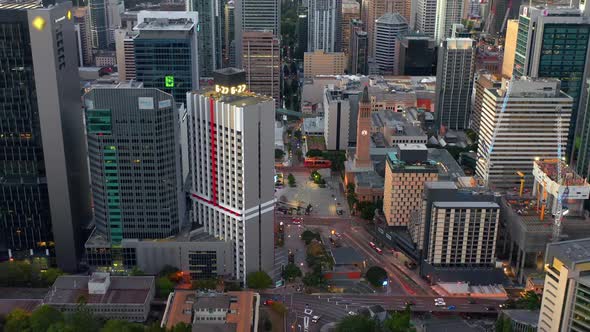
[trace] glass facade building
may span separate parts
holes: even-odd
[[[108,46],[107,14],[107,7],[106,0],[89,0],[88,5],[90,9],[91,35],[92,37],[92,46],[97,49],[106,49]]]
[[[213,77],[213,71],[217,69],[221,68],[222,38],[222,24],[222,12],[220,0],[189,0],[189,10],[198,12],[199,16],[198,34],[199,46],[199,69],[201,77]]]
[[[138,16],[138,28],[139,34],[134,40],[136,75],[136,79],[144,84],[145,88],[156,88],[173,95],[175,101],[184,103],[186,99],[186,92],[198,89],[199,75],[198,63],[201,59],[198,55],[197,27],[198,21],[196,12],[142,12]]]

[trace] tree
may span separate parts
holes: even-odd
[[[526,291],[515,303],[515,307],[519,309],[537,310],[540,309],[541,305],[541,300],[542,300],[540,295],[533,291]]]
[[[183,322],[181,322],[174,325],[174,327],[169,331],[172,332],[191,332],[192,330],[191,325],[188,324]]]
[[[121,320],[108,320],[104,326],[100,331],[103,332],[144,332],[143,326],[139,324]]]
[[[385,280],[387,280],[387,272],[382,268],[377,266],[373,266],[367,270],[366,275],[367,280],[374,286],[377,287],[382,287]]]
[[[173,266],[169,265],[165,265],[162,269],[158,274],[159,277],[166,276],[166,277],[171,274],[174,274],[180,271],[179,269]]]
[[[64,273],[61,269],[57,268],[48,268],[48,269],[41,273],[41,278],[44,284],[48,286],[52,285],[58,277],[64,275]]]
[[[161,327],[159,323],[157,322],[153,322],[145,328],[144,332],[167,332],[165,327]]]
[[[78,304],[77,308],[74,312],[64,317],[68,327],[71,327],[73,331],[96,332],[100,330],[102,323],[99,319],[94,316],[88,309],[85,304]]]
[[[324,249],[322,245],[318,242],[316,241],[312,241],[307,247],[307,255],[314,256],[314,257],[323,256],[324,254]]]
[[[224,291],[228,292],[229,291],[241,291],[242,289],[239,282],[235,282],[227,281],[225,282],[224,283]]]
[[[306,154],[306,156],[311,158],[314,157],[323,157],[323,152],[321,150],[317,149],[310,149]]]
[[[16,332],[31,331],[30,314],[23,310],[18,308],[10,312],[6,317],[6,321],[4,327],[4,332]]]
[[[48,327],[59,322],[63,322],[64,318],[63,314],[58,310],[54,308],[47,305],[42,305],[33,312],[30,317],[30,324],[32,332],[43,332],[47,331]]]
[[[191,288],[194,289],[205,290],[209,290],[216,289],[217,287],[217,280],[213,279],[201,279],[199,280],[193,280],[191,284]]]
[[[405,310],[400,312],[395,312],[387,319],[383,323],[384,328],[389,332],[400,332],[415,331],[411,325],[411,310],[409,306],[406,306]]]
[[[271,308],[272,310],[280,315],[284,315],[287,311],[287,309],[283,303],[275,301],[271,304]]]
[[[283,278],[289,281],[291,281],[298,277],[302,277],[302,273],[299,267],[294,264],[291,263],[286,265],[282,273]]]
[[[247,282],[248,288],[256,289],[259,290],[269,288],[272,284],[272,280],[268,274],[266,272],[262,271],[255,271],[257,272],[252,272],[247,275]]]
[[[168,296],[169,294],[174,291],[175,285],[168,277],[164,276],[163,276],[156,279],[156,284],[157,296],[161,298],[169,297]]]
[[[347,183],[347,188],[346,195],[348,204],[351,209],[356,205],[358,201],[355,190],[355,186],[353,183],[349,183],[348,185]]]
[[[295,139],[296,137],[299,141],[301,139],[302,135],[302,134],[301,130],[296,130],[294,133]]]
[[[283,150],[281,149],[275,149],[275,159],[282,159],[285,154]]]
[[[301,238],[305,243],[307,245],[311,243],[311,241],[315,239],[319,241],[320,240],[320,236],[319,234],[309,230],[302,231]]]
[[[325,285],[326,281],[321,271],[321,265],[315,265],[314,268],[313,272],[310,272],[306,273],[302,280],[305,286],[314,287],[321,287]]]
[[[360,331],[367,332],[377,332],[378,328],[375,321],[367,317],[360,315],[354,316],[348,316],[344,318],[337,324],[336,328],[336,332],[356,332]]]
[[[136,266],[135,265],[129,273],[130,276],[144,276],[145,274],[145,272],[141,270]]]
[[[296,181],[294,176],[292,175],[294,174],[289,173],[287,178],[289,186],[291,187],[295,187]]]
[[[47,332],[76,332],[73,327],[69,325],[63,321],[55,323],[48,327]]]

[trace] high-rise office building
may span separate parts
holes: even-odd
[[[107,88],[94,88],[84,96],[93,203],[96,231],[106,237],[113,246],[120,245],[123,239],[160,239],[169,237],[179,233],[184,215],[184,210],[181,175],[178,112],[172,96],[157,89],[124,85],[119,87]]]
[[[584,78],[588,77],[590,33],[590,16],[584,16],[583,12],[577,8],[534,6],[522,6],[520,10],[518,33],[514,64],[514,75],[547,78],[556,78],[561,80],[561,89],[574,99],[574,105],[568,139],[568,143],[566,155],[569,158],[573,148],[577,122],[583,115],[587,97],[586,91],[583,86]]]
[[[368,46],[369,42],[366,32],[359,28],[355,28],[355,22],[361,22],[359,21],[352,21],[351,24],[352,25],[351,30],[352,28],[350,43],[350,49],[348,57],[349,61],[348,68],[350,74],[354,75],[358,74],[363,75],[368,75]],[[362,27],[362,22],[360,24]]]
[[[555,79],[537,79],[523,78],[504,83],[501,89],[485,89],[483,97],[477,157],[476,174],[492,186],[499,189],[511,189],[520,185],[520,176],[515,172],[520,171],[526,175],[525,179],[528,187],[532,186],[532,178],[533,162],[535,158],[546,159],[555,158],[558,147],[558,123],[561,118],[561,134],[562,147],[564,151],[572,114],[572,105],[573,99],[562,91],[559,80]],[[512,84],[511,92],[501,121],[498,120],[507,89],[506,84]],[[493,135],[497,129],[497,134],[490,154],[489,153]]]
[[[581,143],[578,152],[576,156],[576,169],[579,174],[584,177],[588,178],[590,175],[590,98],[588,98],[587,103],[581,111],[584,114],[580,116],[580,120],[578,126],[581,138]],[[590,79],[586,79],[588,87],[587,89],[590,89]],[[587,94],[590,95],[590,90],[587,90]]]
[[[409,33],[397,40],[396,50],[399,51],[399,75],[416,76],[431,76],[436,75],[436,63],[437,59],[436,44],[433,38],[421,33]]]
[[[473,106],[470,117],[469,128],[478,134],[480,131],[480,124],[483,111],[483,101],[485,89],[497,89],[501,88],[501,81],[495,76],[488,74],[479,73],[475,81],[475,92]]]
[[[455,130],[462,130],[468,128],[471,105],[471,98],[474,78],[475,58],[475,41],[469,38],[448,38],[441,43],[438,50],[436,92],[437,107],[436,122],[439,130],[443,128]]]
[[[334,86],[325,86],[324,89],[323,99],[324,119],[324,139],[327,150],[344,150],[348,147],[350,124],[351,123],[350,119],[351,107],[348,96],[342,89]]]
[[[590,252],[590,238],[567,241],[548,244],[545,255],[545,280],[538,325],[538,332],[583,331],[589,331],[587,322],[590,318],[588,312],[585,308],[590,304]]]
[[[308,20],[307,16],[308,8],[302,6],[298,8],[297,31],[297,40],[298,42],[295,48],[295,58],[300,60],[303,59],[304,53],[307,52],[308,38]]]
[[[115,41],[115,30],[120,28],[122,25],[121,16],[125,10],[123,0],[107,0],[106,4],[107,22],[107,40],[108,48],[111,49],[114,47]]]
[[[326,52],[340,52],[342,44],[342,0],[310,0],[308,8],[308,52],[312,52],[318,50],[322,50]]]
[[[346,67],[345,62],[345,55],[341,52],[328,53],[321,50],[317,50],[314,52],[305,52],[304,57],[304,77],[308,78],[312,78],[317,75],[339,75],[343,74]]]
[[[380,73],[384,75],[399,75],[399,70],[400,52],[398,39],[405,35],[408,30],[408,25],[404,17],[397,13],[386,13],[375,21],[374,43],[374,57]]]
[[[115,32],[115,45],[117,61],[117,69],[120,81],[136,80],[136,75],[135,58],[134,37],[138,35],[137,31],[129,31],[125,29],[117,29]]]
[[[90,9],[91,28],[92,38],[92,44],[95,49],[108,49],[108,33],[107,6],[107,0],[89,0],[88,5]]]
[[[139,33],[134,39],[134,47],[136,74],[136,79],[144,84],[145,88],[156,88],[172,94],[176,102],[186,102],[186,92],[199,89],[198,42],[197,38],[198,30],[198,14],[194,12],[161,12],[141,11],[138,16],[138,24],[135,29]]]
[[[437,9],[437,0],[416,0],[415,21],[413,29],[418,32],[426,35],[433,38],[436,36],[435,32]]]
[[[437,44],[441,42],[446,38],[451,36],[453,24],[460,24],[462,16],[463,10],[463,0],[438,0],[436,4],[436,14],[435,35],[434,37],[437,42]]]
[[[367,32],[370,43],[369,46],[369,56],[374,57],[374,46],[372,42],[374,38],[375,21],[380,17],[387,13],[398,13],[406,19],[406,22],[409,22],[410,16],[410,10],[411,0],[366,0],[362,1],[361,20],[366,24],[365,31]]]
[[[360,20],[360,4],[355,0],[343,0],[342,5],[342,14],[341,25],[340,29],[342,32],[342,46],[341,51],[348,56],[350,52],[350,43],[352,30],[351,29],[351,20]]]
[[[250,91],[267,96],[272,97],[275,101],[276,108],[281,106],[281,71],[280,40],[270,31],[247,31],[243,33],[243,41],[242,64],[246,74],[246,82]]]
[[[90,66],[93,64],[92,41],[92,36],[90,24],[90,18],[89,14],[88,7],[78,7],[73,10],[73,16],[75,27],[76,37],[78,52],[78,59],[80,67],[85,66]]]
[[[386,159],[383,210],[388,226],[408,226],[410,219],[411,213],[420,207],[423,192],[425,183],[431,181],[437,181],[439,172],[436,164],[428,162],[428,150],[424,144],[408,144],[398,144],[395,151],[388,153]]]
[[[82,252],[82,230],[90,220],[91,216],[83,122],[79,95],[78,58],[76,49],[74,24],[71,4],[66,2],[43,8],[38,1],[25,2],[4,2],[0,4],[0,33],[4,39],[0,46],[0,92],[5,98],[0,99],[0,201],[0,240],[2,251],[18,259],[31,256],[45,256],[47,252],[55,255],[57,266],[66,271],[76,272]]]
[[[187,11],[198,12],[199,27],[197,35],[198,41],[199,77],[212,77],[213,71],[221,67],[222,33],[221,5],[220,0],[187,0]]]
[[[224,6],[224,16],[223,39],[223,67],[231,67],[235,66],[235,59],[232,59],[231,55],[235,56],[235,49],[234,49],[232,53],[232,48],[235,48],[235,30],[234,28],[235,24],[235,9],[234,2],[230,0]]]
[[[272,31],[275,36],[280,36],[280,28],[281,0],[234,0],[235,11],[235,38],[236,66],[241,69],[242,51],[242,36],[245,31]]]
[[[518,20],[508,20],[507,25],[506,36],[504,46],[504,51],[502,69],[502,76],[507,79],[509,79],[512,77],[514,65],[517,39],[518,33]]]
[[[193,204],[192,211],[195,223],[202,224],[206,232],[222,240],[232,243],[235,266],[234,274],[237,279],[245,281],[247,273],[261,270],[269,272],[273,268],[274,252],[274,135],[275,104],[271,98],[255,95],[247,91],[245,83],[245,72],[229,67],[215,72],[215,90],[211,92],[191,93],[188,99],[190,159],[192,183],[190,191]]]
[[[484,29],[487,33],[494,34],[503,33],[507,27],[505,22],[509,19],[513,19],[518,17],[520,5],[523,3],[529,3],[528,1],[518,0],[513,0],[509,1],[503,0],[493,0],[487,3],[489,16],[488,14],[485,18],[485,24]]]
[[[479,268],[484,275],[490,273],[489,269],[493,269],[496,261],[496,243],[498,236],[500,209],[492,192],[482,191],[472,187],[460,188],[453,182],[447,181],[425,182],[421,205],[412,215],[411,222],[408,228],[413,241],[419,252],[419,256],[421,261],[420,272],[422,276],[430,276],[433,281],[438,279],[438,271],[445,269],[447,276],[455,271],[453,278],[460,274],[460,280],[468,281],[470,272],[466,273],[465,268]]]

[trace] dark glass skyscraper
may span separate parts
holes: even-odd
[[[106,49],[108,46],[107,11],[107,0],[89,0],[88,5],[90,9],[91,28],[92,40],[92,44],[94,48],[99,49]]]
[[[220,0],[189,0],[189,10],[198,12],[199,16],[199,29],[198,33],[199,47],[199,65],[200,77],[213,77],[213,71],[217,69],[221,68],[221,54],[222,47],[221,36],[222,10]]]
[[[71,3],[61,3],[50,8],[42,8],[40,2],[2,2],[0,9],[0,250],[18,258],[34,256],[56,255],[58,267],[68,271],[75,271],[82,248],[81,228],[90,218],[90,204],[82,116],[80,109],[78,66]]]
[[[141,11],[138,16],[138,27],[139,35],[134,39],[136,74],[136,79],[144,84],[145,88],[157,88],[172,94],[177,102],[186,102],[186,92],[198,89],[199,78],[197,28],[197,13],[191,12],[153,12]]]

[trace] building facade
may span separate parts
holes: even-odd
[[[495,76],[488,74],[478,74],[475,83],[475,91],[473,107],[471,112],[471,116],[469,124],[469,128],[478,133],[480,132],[480,125],[483,109],[483,101],[485,89],[497,89],[501,88],[502,82]]]
[[[408,29],[408,25],[404,17],[397,13],[387,13],[375,20],[374,47],[375,61],[381,74],[386,75],[399,75],[400,52],[398,39],[407,33]]]
[[[439,130],[443,129],[462,130],[468,128],[471,105],[471,99],[473,86],[475,62],[475,41],[469,38],[448,38],[441,43],[438,51],[437,78],[436,82],[437,88],[436,95],[437,105],[436,116],[437,126]]]
[[[510,81],[512,88],[505,112],[500,121],[499,116],[507,89],[505,80],[501,89],[485,89],[483,97],[478,151],[477,158],[476,173],[481,179],[485,179],[488,184],[500,189],[509,189],[520,186],[520,176],[515,172],[519,171],[527,175],[531,175],[535,158],[546,159],[555,158],[558,148],[558,135],[561,135],[562,148],[564,152],[571,120],[573,99],[561,91],[559,79],[532,79],[525,78]],[[532,186],[532,177],[526,176],[527,187]],[[497,129],[497,134],[491,150],[492,139]],[[561,129],[559,134],[557,128],[561,121]]]
[[[438,0],[416,0],[415,21],[413,25],[414,30],[418,32],[426,35],[432,38],[436,36],[435,29],[437,21],[436,17],[438,8],[437,4]]]
[[[92,43],[92,36],[90,15],[87,7],[78,7],[73,10],[74,21],[75,25],[76,37],[78,48],[79,66],[90,66],[93,64]]]
[[[199,73],[199,77],[212,77],[213,71],[217,69],[221,68],[222,44],[222,28],[221,5],[220,0],[187,0],[187,11],[198,12],[199,27],[197,35],[198,41]]]
[[[328,53],[321,50],[317,50],[313,52],[305,52],[304,57],[304,77],[309,78],[319,75],[339,75],[344,74],[345,66],[345,56],[343,52]]]
[[[436,166],[428,162],[428,151],[425,145],[421,144],[399,144],[396,148],[395,152],[390,152],[387,156],[385,170],[385,179],[383,203],[383,210],[388,226],[409,226],[411,213],[419,208],[425,182],[434,181],[438,181],[438,170]]]
[[[538,331],[543,332],[576,331],[583,331],[587,330],[588,313],[584,308],[590,304],[590,279],[588,275],[590,262],[590,239],[585,239],[566,241],[548,244],[545,256],[545,283],[538,325]]]
[[[352,28],[351,36],[350,41],[348,58],[349,60],[348,68],[350,74],[355,75],[368,75],[368,47],[369,41],[366,32],[360,29],[356,29]]]
[[[194,12],[161,12],[141,11],[138,16],[138,24],[135,29],[140,33],[134,39],[134,49],[136,73],[136,79],[144,84],[145,88],[156,88],[173,95],[175,102],[185,102],[187,92],[199,88],[198,43],[197,35],[198,23],[198,14]]]
[[[342,14],[341,25],[340,29],[342,32],[342,44],[341,51],[349,57],[350,51],[350,45],[352,29],[351,25],[351,21],[360,19],[360,4],[355,0],[344,0],[342,3]]]
[[[1,46],[0,77],[0,95],[7,97],[0,100],[0,152],[0,234],[4,257],[20,259],[32,256],[54,256],[58,267],[68,272],[76,272],[82,252],[82,230],[90,220],[91,216],[83,122],[80,107],[78,65],[74,24],[71,3],[61,3],[44,9],[38,2],[8,2],[0,5],[0,30],[5,39]],[[23,69],[16,71],[14,65]]]
[[[308,52],[313,52],[317,50],[322,50],[326,52],[340,52],[342,48],[342,0],[309,0],[308,13],[307,12],[308,24]]]
[[[107,0],[89,0],[88,6],[90,9],[91,31],[92,35],[92,44],[93,48],[98,49],[108,49],[108,32],[107,9]]]
[[[520,10],[513,75],[517,77],[522,76],[545,78],[558,78],[561,82],[561,89],[574,99],[573,110],[570,126],[566,156],[569,158],[573,148],[577,124],[584,116],[584,112],[587,99],[587,92],[584,88],[584,79],[588,76],[589,70],[590,16],[585,15],[579,8],[532,6],[522,6]],[[582,160],[582,164],[588,162]],[[588,158],[584,155],[579,157]]]
[[[434,37],[438,45],[446,38],[451,36],[451,31],[453,24],[460,24],[461,22],[463,11],[463,4],[464,0],[436,0],[436,19]]]
[[[272,31],[275,36],[280,36],[281,4],[281,0],[234,0],[235,37],[236,65],[237,68],[242,68],[241,59],[242,61],[242,47],[243,33],[246,31]]]
[[[221,240],[233,243],[234,276],[239,280],[246,281],[247,273],[261,270],[270,272],[274,262],[274,144],[274,133],[275,105],[272,99],[247,92],[245,85],[245,73],[230,68],[223,70],[215,80],[219,92],[192,93],[188,100],[191,185],[192,210],[193,222],[202,225],[205,232]]]
[[[437,59],[436,44],[433,38],[432,38],[420,33],[409,33],[404,36],[396,40],[399,45],[396,45],[399,56],[399,75],[414,76],[432,76],[436,75],[436,63]]]
[[[135,51],[133,38],[138,35],[136,31],[129,31],[125,29],[117,29],[115,32],[115,44],[117,64],[117,68],[120,81],[136,80]]]
[[[339,88],[332,86],[326,86],[324,89],[323,103],[324,113],[324,136],[326,148],[328,150],[344,150],[348,147],[350,119],[350,113],[351,107],[347,95]]]
[[[281,104],[281,59],[280,40],[270,31],[247,31],[243,33],[242,46],[243,44],[242,57],[242,64],[246,74],[246,81],[250,91],[271,97],[275,100],[275,106],[278,108]]]

